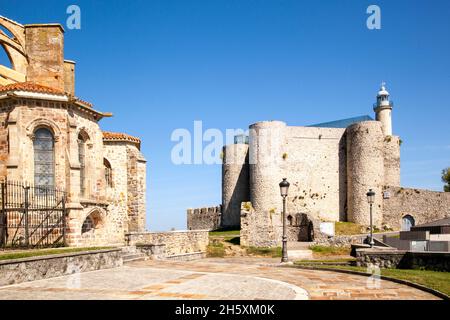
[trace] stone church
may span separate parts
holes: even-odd
[[[11,63],[11,67],[0,65],[0,180],[26,182],[35,186],[64,189],[67,194],[66,204],[67,214],[67,243],[72,246],[124,244],[126,232],[140,232],[145,230],[146,202],[146,160],[140,151],[141,139],[126,134],[101,131],[99,123],[101,119],[111,117],[110,113],[100,112],[91,104],[78,98],[75,94],[75,62],[64,59],[64,28],[58,24],[37,24],[23,25],[0,16],[0,49],[5,51]]]
[[[249,128],[249,136],[237,136],[234,144],[225,146],[223,150],[222,183],[222,206],[207,208],[189,209],[187,213],[188,229],[241,228],[241,244],[252,246],[272,246],[280,244],[282,232],[282,199],[280,195],[279,183],[285,178],[290,182],[287,210],[288,237],[290,241],[311,241],[321,233],[320,226],[327,222],[351,222],[364,226],[369,226],[369,206],[366,195],[370,188],[375,192],[374,223],[378,228],[386,230],[408,230],[412,226],[444,218],[450,216],[450,193],[400,187],[400,157],[401,139],[392,133],[392,113],[394,105],[384,83],[377,95],[377,99],[374,105],[375,119],[365,116],[308,126],[290,126],[280,121],[266,121],[253,124]]]

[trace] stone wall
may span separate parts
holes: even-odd
[[[64,91],[64,31],[60,24],[47,24],[43,25],[29,25],[25,26],[25,34],[26,44],[25,48],[29,63],[26,72],[27,80]]]
[[[400,149],[401,141],[400,137],[396,136],[386,136],[384,139],[384,185],[389,186],[393,186],[398,187],[401,185],[400,178]]]
[[[282,151],[278,156],[282,176],[277,177],[277,183],[272,187],[276,193],[276,202],[281,206],[278,183],[285,177],[291,183],[288,200],[287,212],[292,214],[305,213],[315,219],[326,221],[339,221],[345,217],[346,193],[346,152],[345,129],[337,128],[297,127],[287,127],[285,131],[285,144]]]
[[[240,210],[242,202],[246,202],[250,200],[249,180],[248,145],[244,144],[234,144],[223,147],[223,154],[222,179],[222,207],[223,209],[221,222],[223,227],[239,227],[240,223]]]
[[[221,228],[221,219],[222,215],[221,210],[221,206],[216,206],[218,207],[214,207],[191,209],[187,209],[187,229],[190,230],[210,230],[208,231],[215,230]]]
[[[209,234],[207,230],[198,230],[196,231],[185,231],[163,232],[154,232],[128,233],[126,236],[128,245],[165,245],[166,254],[169,256],[197,252],[205,252],[209,243]]]
[[[127,142],[108,142],[104,142],[104,156],[110,163],[112,171],[112,186],[107,186],[106,190],[108,206],[108,211],[111,212],[112,219],[117,227],[118,232],[123,229],[123,235],[128,232],[128,189],[127,156]]]
[[[241,246],[252,247],[277,247],[281,242],[281,238],[279,238],[278,234],[274,229],[274,220],[279,220],[277,225],[279,225],[282,217],[274,212],[258,212],[253,208],[252,203],[248,202],[241,205],[241,223],[240,242]]]
[[[68,211],[67,232],[67,243],[72,246],[80,246],[123,243],[125,231],[143,231],[145,227],[146,205],[146,162],[140,151],[140,143],[139,138],[116,148],[110,144],[104,148],[103,135],[98,123],[101,118],[110,116],[94,110],[90,104],[74,97],[75,89],[75,62],[64,60],[64,30],[60,24],[30,24],[25,26],[0,16],[0,25],[12,33],[14,40],[15,50],[6,49],[15,71],[8,68],[1,68],[5,72],[0,77],[1,85],[27,81],[31,83],[16,83],[13,90],[15,94],[0,94],[0,179],[5,178],[22,182],[33,183],[35,174],[34,154],[34,134],[37,129],[46,128],[53,133],[54,141],[54,186],[67,192],[67,200],[66,207]],[[113,163],[115,186],[106,186],[104,160],[105,154]],[[84,168],[80,162],[78,141],[80,136],[85,143],[84,151],[85,157]],[[84,222],[91,227],[87,233],[82,231]],[[84,182],[81,186],[81,174],[84,169]]]
[[[67,224],[67,241],[70,246],[95,246],[107,244],[124,244],[124,235],[132,224],[135,231],[145,230],[145,195],[146,191],[145,186],[146,163],[135,144],[126,142],[123,147],[119,146],[115,148],[103,143],[103,134],[95,117],[70,103],[33,99],[11,99],[1,101],[0,106],[0,157],[6,158],[6,161],[1,161],[0,170],[1,177],[14,181],[34,183],[34,131],[40,128],[48,128],[54,135],[55,187],[68,191],[66,207],[69,213]],[[81,195],[80,180],[80,167],[78,145],[79,134],[85,136],[85,173],[84,186],[85,192]],[[106,186],[104,161],[104,157],[109,157],[114,164],[113,169],[113,188]],[[94,227],[88,232],[82,234],[82,227],[88,216],[94,223]]]
[[[0,101],[0,180],[6,179],[7,173],[7,165],[9,145],[8,136],[8,118],[9,114],[13,109],[15,105],[15,101]]]
[[[75,253],[71,253],[48,256],[35,257],[20,259],[0,261],[0,287],[29,281],[33,281],[84,272],[119,267],[123,265],[121,249],[111,249],[109,250],[104,250]]]
[[[356,249],[357,266],[367,267],[371,265],[376,265],[382,268],[416,269],[423,269],[439,271],[450,271],[450,253],[446,252],[411,252],[387,250],[379,251],[367,249]]]
[[[131,232],[142,232],[145,230],[146,218],[146,160],[138,148],[135,144],[129,143],[127,146],[127,181],[128,188],[127,190],[128,194],[127,198],[128,214],[128,230]]]
[[[384,153],[383,142],[384,138],[381,122],[375,121],[365,121],[353,125],[347,128],[347,166],[348,188],[348,221],[364,225],[370,225],[369,216],[367,213],[368,207],[366,194],[370,188],[377,194],[380,195],[384,184]],[[381,197],[375,197],[373,221],[375,225],[381,226],[382,220],[382,202]]]
[[[427,223],[448,217],[450,217],[450,193],[439,192],[417,189],[394,187],[384,187],[384,191],[388,193],[389,197],[383,200],[383,222],[392,228],[398,230],[401,228],[402,218],[407,215],[411,215],[414,219],[416,225]]]

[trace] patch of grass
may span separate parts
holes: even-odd
[[[338,255],[344,255],[349,256],[350,254],[351,249],[346,247],[330,246],[317,245],[314,245],[310,246],[310,250],[312,250],[315,255],[323,256]]]
[[[437,290],[445,294],[450,296],[450,272],[445,272],[422,270],[400,269],[381,269],[381,275],[386,276],[393,278],[404,280],[423,285],[430,288]],[[349,266],[327,265],[319,265],[319,264],[315,267],[322,268],[329,268],[363,272],[367,272],[367,268],[363,267]]]
[[[212,237],[227,237],[234,236],[232,237],[240,236],[240,230],[232,229],[224,229],[226,230],[221,230],[213,231],[209,232],[209,236]]]
[[[335,234],[338,235],[352,235],[361,234],[365,232],[364,227],[358,224],[350,222],[336,222],[335,225]]]
[[[247,254],[251,255],[262,256],[267,256],[275,258],[277,257],[281,257],[282,255],[282,248],[280,247],[270,247],[272,248],[266,247],[245,247]]]
[[[18,259],[32,257],[51,255],[70,253],[74,253],[86,251],[93,251],[98,250],[111,249],[115,247],[87,247],[85,248],[67,248],[49,249],[45,249],[37,250],[37,249],[25,251],[15,252],[0,252],[0,260],[5,260]]]
[[[207,248],[207,256],[210,257],[221,257],[221,258],[225,256],[225,248],[222,242],[216,241],[214,241],[210,243]]]
[[[343,264],[348,264],[356,262],[356,259],[354,258],[340,258],[336,259],[325,259],[305,260],[299,260],[294,263],[297,264],[302,265],[306,264],[308,265],[323,264],[327,263],[330,264],[336,263]]]

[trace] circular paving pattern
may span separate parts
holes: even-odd
[[[222,259],[206,259],[187,262],[161,261],[140,261],[131,263],[119,268],[91,272],[31,282],[0,288],[0,299],[6,300],[19,299],[66,299],[97,300],[120,299],[197,299],[266,300],[347,299],[439,299],[433,295],[411,287],[384,280],[374,281],[368,277],[332,272],[279,267],[276,263],[279,260],[251,258],[238,258]]]

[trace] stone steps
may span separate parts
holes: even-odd
[[[290,251],[288,247],[288,259],[292,261],[299,260],[311,260],[313,259],[313,255],[312,250],[304,250],[306,249],[300,250],[297,249],[291,250]]]
[[[122,248],[122,255],[123,263],[125,263],[135,261],[141,261],[146,259],[146,256],[142,253],[138,252],[135,246],[128,246]]]
[[[124,263],[134,261],[142,261],[146,259],[145,255],[141,253],[134,253],[130,254],[126,254],[122,255],[122,258]]]

